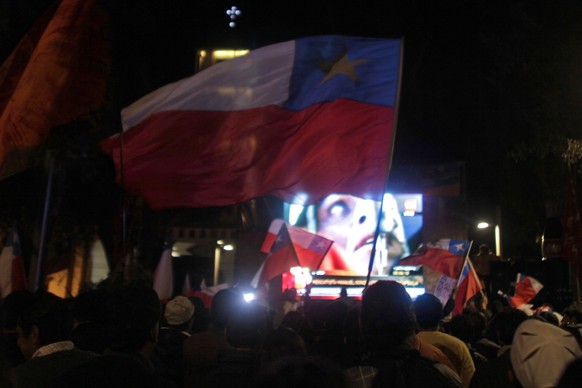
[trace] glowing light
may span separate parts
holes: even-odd
[[[237,17],[239,17],[241,14],[241,10],[236,7],[237,6],[232,6],[231,8],[226,11],[226,13],[228,16],[230,20],[229,25],[229,27],[234,28],[236,25],[235,21]]]
[[[292,225],[296,225],[297,222],[303,210],[303,205],[291,204],[289,210],[289,223]]]
[[[309,199],[309,195],[306,193],[296,193],[293,203],[303,206],[307,206],[306,205]]]
[[[219,50],[214,50],[212,53],[213,58],[216,60],[223,60],[230,59],[241,56],[245,55],[250,51],[248,50],[236,50],[223,49]]]
[[[480,229],[484,229],[489,227],[489,224],[486,222],[480,222],[477,224],[477,228]]]
[[[245,302],[249,303],[256,299],[255,294],[251,293],[245,293],[244,295],[243,293],[243,297],[245,301]]]
[[[236,6],[232,6],[231,8],[226,11],[226,13],[231,19],[235,19],[236,17],[241,15],[241,10],[239,10]]]
[[[226,251],[230,251],[234,250],[234,246],[231,244],[227,244],[223,246],[223,249]]]

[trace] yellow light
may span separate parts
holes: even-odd
[[[223,49],[219,50],[214,50],[212,53],[213,58],[217,60],[224,60],[242,56],[247,54],[250,50],[234,50]]]

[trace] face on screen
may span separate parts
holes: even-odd
[[[366,274],[373,245],[375,228],[377,224],[378,210],[376,202],[347,195],[339,194],[331,194],[323,200],[317,210],[318,233],[331,239],[345,251],[345,260],[348,267],[353,271],[360,274]]]
[[[341,269],[346,268],[350,271],[362,276],[367,275],[379,213],[380,203],[375,201],[342,194],[331,194],[322,201],[316,210],[317,224],[317,233],[334,241],[334,249],[341,258]],[[386,193],[384,197],[383,212],[380,234],[376,246],[376,254],[371,275],[387,275],[399,258],[409,254],[404,227],[396,199],[392,194]]]

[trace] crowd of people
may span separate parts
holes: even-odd
[[[44,291],[34,293],[19,291],[8,295],[1,304],[2,333],[0,365],[0,387],[282,387],[475,387],[575,387],[581,382],[582,344],[582,305],[576,304],[559,313],[546,308],[531,315],[511,307],[502,298],[468,303],[463,313],[451,317],[436,296],[426,293],[412,300],[402,285],[393,281],[378,281],[367,288],[360,301],[344,296],[332,300],[301,299],[291,290],[283,293],[281,299],[271,304],[259,299],[248,302],[237,288],[219,290],[208,307],[197,297],[178,296],[162,304],[154,290],[146,285],[119,286],[86,291],[74,298],[63,299]]]

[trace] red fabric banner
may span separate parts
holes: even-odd
[[[462,267],[464,258],[463,257],[449,251],[443,249],[426,247],[411,255],[400,260],[399,265],[424,265],[433,269],[449,277],[456,278],[458,277]]]
[[[4,167],[6,157],[12,151],[16,152],[36,147],[47,138],[52,128],[69,123],[85,115],[98,108],[103,100],[105,93],[110,64],[109,45],[105,30],[107,15],[96,6],[95,0],[63,0],[47,25],[46,20],[50,14],[51,10],[36,24],[3,65],[0,76],[4,81],[0,95],[0,108],[3,108],[0,117],[0,170]],[[2,171],[2,176],[8,176],[12,171]],[[46,23],[46,28],[40,33]]]
[[[321,36],[300,39],[259,48],[242,57],[219,63],[191,77],[163,87],[149,94],[123,110],[123,160],[120,159],[121,140],[116,136],[102,142],[102,149],[114,158],[119,179],[132,194],[143,196],[153,209],[185,207],[228,206],[265,195],[274,195],[286,201],[303,205],[313,203],[331,193],[340,192],[380,200],[383,191],[392,151],[400,62],[400,41],[338,36]]]

